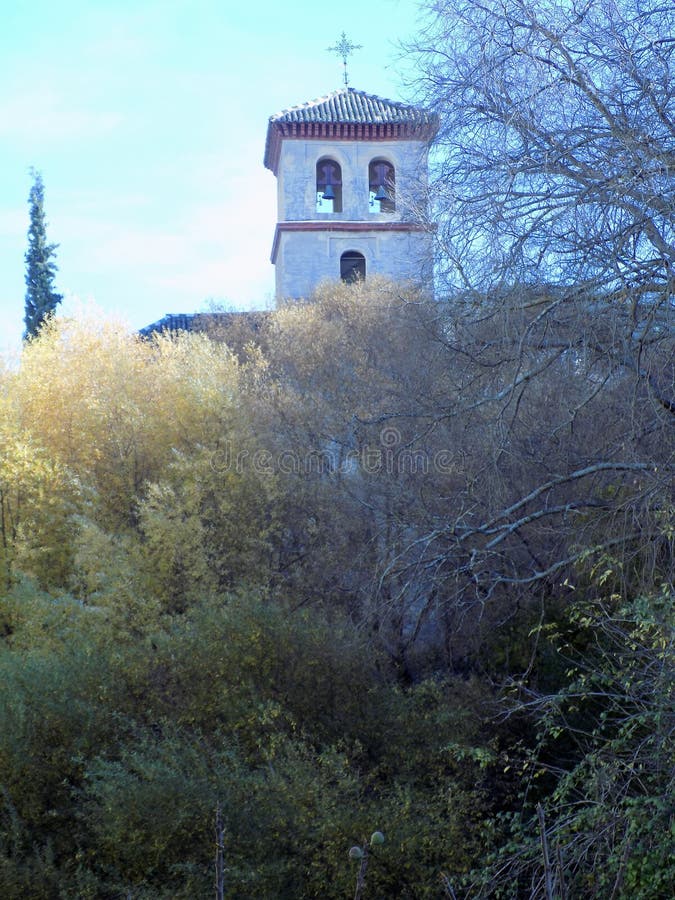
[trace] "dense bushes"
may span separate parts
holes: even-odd
[[[202,897],[213,893],[215,809],[222,810],[227,897],[348,897],[356,874],[346,852],[378,828],[387,835],[368,866],[367,894],[396,897],[544,896],[545,879],[576,896],[664,896],[671,877],[664,836],[672,825],[672,555],[671,480],[666,411],[636,405],[618,382],[584,401],[584,367],[547,365],[512,398],[503,383],[518,375],[510,354],[519,341],[513,295],[481,309],[501,334],[499,341],[468,324],[462,312],[383,283],[324,290],[312,304],[289,306],[268,317],[260,347],[229,348],[203,334],[143,342],[111,323],[52,323],[26,345],[19,369],[4,371],[0,388],[0,486],[2,590],[0,624],[0,884],[5,897]],[[595,427],[606,399],[634,417],[621,451],[610,451],[617,431]],[[580,405],[571,423],[560,395],[561,376]],[[546,869],[541,850],[542,816],[552,861]]]
[[[248,594],[195,603],[190,611],[143,630],[124,631],[104,612],[23,588],[14,589],[4,607],[4,628],[10,635],[0,656],[3,685],[0,736],[2,878],[6,896],[109,896],[190,897],[210,895],[215,807],[222,807],[225,829],[228,896],[345,896],[352,878],[345,851],[376,823],[387,829],[390,844],[371,873],[373,889],[388,892],[409,881],[410,896],[432,896],[424,886],[426,871],[451,860],[461,869],[470,863],[471,825],[484,801],[479,787],[455,764],[451,748],[476,735],[478,687],[435,682],[404,692],[392,685],[361,636],[346,622],[291,610]]]

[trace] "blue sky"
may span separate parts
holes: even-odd
[[[159,318],[166,312],[192,312],[214,301],[238,308],[261,308],[272,303],[273,271],[269,258],[275,220],[275,179],[262,165],[267,118],[283,108],[318,97],[342,86],[342,63],[325,49],[336,43],[342,31],[363,47],[350,60],[350,86],[387,97],[407,100],[396,43],[414,33],[420,19],[416,0],[346,0],[336,3],[187,0],[36,0],[30,3],[11,0],[4,4],[0,34],[0,349],[17,347],[23,330],[24,270],[31,165],[43,173],[49,241],[58,243],[56,288],[66,297],[59,311],[73,316],[93,303],[105,313],[120,316],[134,329]]]

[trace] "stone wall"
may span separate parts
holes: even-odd
[[[283,141],[278,172],[278,221],[330,220],[383,221],[397,221],[417,218],[420,204],[424,204],[427,181],[427,145],[419,141],[335,141],[287,139]],[[371,213],[369,205],[368,165],[375,158],[385,158],[395,166],[397,211],[391,213]],[[343,183],[343,211],[339,213],[316,213],[316,162],[323,157],[329,157],[341,164]]]
[[[426,209],[427,165],[427,145],[421,141],[344,141],[285,139],[282,146],[278,172],[278,220],[281,224],[273,252],[276,274],[277,299],[307,297],[321,281],[340,279],[340,255],[347,251],[358,251],[365,256],[367,277],[376,274],[400,280],[420,281],[429,274],[433,246],[430,234],[414,230],[420,219],[420,210]],[[336,160],[342,168],[342,211],[338,213],[318,213],[316,209],[316,162],[324,156]],[[369,163],[376,158],[386,159],[394,166],[396,175],[396,209],[392,212],[372,212],[369,202]],[[311,223],[307,231],[284,231],[282,223]],[[345,230],[348,222],[356,225],[353,231]],[[342,230],[330,230],[337,222]],[[386,230],[388,225],[400,230]],[[404,228],[410,222],[411,230]]]
[[[372,230],[351,233],[319,231],[303,232],[281,232],[279,239],[276,268],[276,298],[307,298],[319,283],[326,280],[338,281],[340,277],[340,256],[347,251],[359,251],[366,258],[366,278],[375,274],[389,277],[398,281],[429,282],[432,250],[432,238],[430,234],[418,231],[389,232]]]

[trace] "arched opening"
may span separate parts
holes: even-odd
[[[336,161],[328,158],[323,158],[316,163],[316,213],[333,213],[342,212],[342,186],[341,167]]]
[[[390,212],[395,212],[395,168],[388,160],[377,158],[371,161],[369,165],[369,209],[371,213]]]
[[[340,276],[343,281],[349,284],[365,280],[366,276],[366,261],[364,255],[356,251],[347,251],[341,255],[340,262]]]

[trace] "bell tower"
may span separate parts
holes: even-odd
[[[438,127],[437,118],[421,109],[384,99],[347,86],[324,97],[285,110],[269,118],[264,163],[277,177],[277,220],[271,256],[275,269],[277,299],[308,297],[321,281],[333,280],[351,281],[377,274],[401,281],[419,282],[430,275],[432,266],[432,235],[426,220],[428,146]]]

